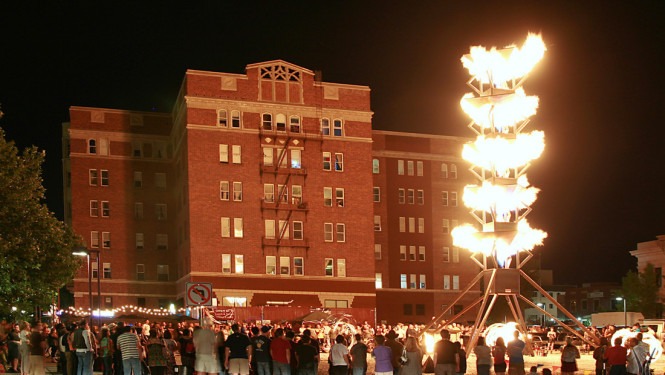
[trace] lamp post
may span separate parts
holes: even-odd
[[[543,313],[541,317],[542,318],[541,323],[542,324],[541,327],[545,327],[545,314]],[[537,306],[544,310],[545,308],[545,304],[543,303],[537,303]]]
[[[618,301],[623,301],[624,322],[624,327],[628,326],[627,325],[627,316],[626,303],[626,299],[622,297],[616,297],[615,300]]]
[[[78,249],[71,254],[78,256],[84,256],[87,258],[88,280],[88,284],[89,304],[91,311],[91,318],[94,310],[93,307],[92,282],[92,274],[90,258],[90,253],[96,253],[97,269],[97,297],[98,299],[97,304],[98,314],[98,318],[97,322],[99,327],[101,327],[101,276],[100,272],[101,262],[101,254],[100,250],[81,248],[83,249]]]

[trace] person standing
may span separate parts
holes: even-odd
[[[196,350],[195,371],[200,375],[208,374],[209,375],[217,375],[219,371],[217,359],[217,338],[215,333],[212,329],[212,323],[209,319],[205,319],[202,328],[195,331],[193,336],[193,340]]]
[[[519,337],[520,334],[518,330],[515,330],[513,334],[514,339],[508,343],[507,348],[507,353],[509,360],[509,366],[508,371],[509,375],[525,375],[523,351],[525,347],[524,341],[520,340]]]
[[[606,349],[604,357],[609,368],[609,375],[626,375],[627,352],[627,348],[622,345],[622,337],[617,337],[614,341],[614,346],[610,347]]]
[[[365,375],[367,368],[367,357],[368,347],[364,342],[361,335],[357,333],[354,336],[356,343],[352,346],[350,350],[350,354],[352,366],[352,371],[353,375]]]
[[[459,364],[457,367],[456,374],[459,375],[463,375],[466,373],[467,367],[466,356],[466,352],[459,341],[455,341],[454,344],[456,349],[459,362]]]
[[[122,363],[124,375],[132,375],[132,371],[136,375],[141,375],[142,372],[140,360],[142,349],[139,338],[137,333],[131,331],[131,327],[127,326],[121,329],[120,334],[117,339],[117,344],[122,356]]]
[[[391,329],[388,332],[385,337],[386,338],[385,345],[391,349],[392,354],[392,358],[393,374],[396,375],[398,374],[400,369],[402,366],[400,362],[400,358],[402,354],[404,348],[402,344],[397,341],[398,335],[395,331]]]
[[[270,327],[263,325],[259,331],[259,327],[253,327],[252,331],[254,334],[251,339],[252,344],[253,358],[255,362],[256,368],[254,369],[258,375],[271,375],[270,364],[271,366],[270,347],[271,339],[267,336],[271,329]]]
[[[154,329],[150,329],[148,336],[148,340],[145,346],[147,355],[147,364],[150,370],[150,375],[165,375],[168,362],[168,358],[165,352],[166,346],[162,339],[157,337],[157,331]]]
[[[274,337],[270,344],[270,353],[273,365],[273,375],[290,375],[291,373],[290,363],[291,357],[291,344],[284,336],[284,331],[281,327],[275,330]]]
[[[252,359],[252,344],[248,336],[241,332],[239,325],[236,323],[231,326],[232,334],[228,336],[225,345],[225,366],[228,370],[229,374],[242,375],[249,375],[249,364]]]
[[[179,375],[192,375],[194,369],[196,354],[196,349],[192,337],[190,328],[184,328],[182,334],[179,339],[179,348],[181,356],[181,362],[184,369],[184,374]]]
[[[348,367],[350,362],[349,357],[349,352],[347,346],[346,348],[344,337],[341,335],[337,335],[335,340],[335,344],[331,348],[329,353],[330,357],[331,367],[330,375],[347,375],[348,371]]]
[[[74,333],[73,341],[78,362],[77,369],[77,375],[93,375],[93,354],[95,350],[95,343],[90,330],[89,324],[86,320],[82,320],[79,325],[79,327]]]
[[[576,360],[580,358],[580,353],[577,347],[572,344],[572,338],[568,337],[566,339],[566,344],[561,350],[561,371],[562,375],[573,375],[578,369]]]
[[[606,350],[608,346],[608,340],[604,337],[600,337],[600,346],[595,349],[593,353],[593,357],[595,361],[595,371],[596,375],[606,375],[606,370],[605,366],[606,362],[604,356]]]
[[[22,375],[28,375],[30,363],[30,357],[29,338],[31,334],[30,328],[30,324],[25,321],[21,323],[19,335],[20,345],[19,349],[20,353],[20,366]]]
[[[474,353],[476,356],[476,366],[478,375],[490,375],[490,368],[493,362],[492,361],[491,349],[487,346],[485,342],[485,338],[481,336],[478,339],[477,344],[474,348]]]
[[[316,375],[316,364],[318,361],[318,351],[311,343],[311,336],[303,336],[299,343],[295,347],[295,353],[297,364],[297,369],[298,375]]]
[[[502,337],[498,337],[495,344],[492,348],[492,354],[494,366],[494,372],[498,375],[502,375],[506,373],[507,366],[505,361],[506,351],[506,347],[504,341]]]
[[[550,329],[547,334],[548,342],[548,350],[551,351],[554,349],[554,344],[556,340],[557,335],[554,329],[554,327],[550,327]]]
[[[415,335],[409,335],[407,332],[407,338],[405,344],[405,350],[406,356],[408,360],[402,367],[400,375],[422,375],[422,361],[423,353],[417,342]]]
[[[36,323],[33,327],[29,340],[30,358],[30,362],[29,375],[44,375],[45,373],[43,355],[44,357],[44,352],[47,347],[47,345],[42,335],[42,323]]]
[[[100,349],[100,354],[103,364],[103,375],[113,375],[113,352],[114,344],[110,337],[110,333],[108,328],[104,327],[101,332]]]
[[[456,349],[454,345],[450,340],[450,332],[444,328],[440,333],[441,338],[442,339],[435,343],[433,361],[435,365],[435,375],[455,375],[459,366],[459,357]]]
[[[385,345],[385,337],[382,335],[376,335],[374,339],[376,345],[372,351],[372,355],[375,359],[375,375],[393,375],[392,356],[392,349]]]

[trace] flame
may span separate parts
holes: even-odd
[[[547,236],[547,233],[541,230],[531,228],[526,219],[522,219],[517,224],[517,230],[514,232],[481,232],[471,225],[464,225],[454,228],[451,233],[453,238],[453,245],[459,247],[465,248],[469,250],[473,253],[481,253],[489,257],[495,251],[497,260],[502,264],[505,259],[522,251],[527,251],[531,250],[538,245],[542,245],[543,241]]]
[[[500,50],[493,47],[488,51],[485,47],[479,46],[472,47],[469,54],[461,58],[463,65],[476,80],[483,83],[492,83],[499,87],[505,87],[506,82],[522,77],[528,74],[539,61],[543,58],[546,47],[539,34],[529,33],[525,42],[521,48],[514,46],[510,46]]]
[[[522,88],[518,88],[514,93],[504,95],[475,97],[471,92],[464,95],[460,102],[463,111],[477,124],[485,129],[493,127],[500,131],[507,127],[512,126],[527,119],[535,114],[539,104],[539,100],[537,96],[527,96]]]
[[[427,332],[425,332],[423,336],[424,336],[424,340],[426,352],[430,354],[434,353],[434,347],[437,340],[435,339],[434,335]]]
[[[463,201],[466,206],[473,209],[488,212],[494,212],[498,216],[514,211],[525,209],[535,202],[539,189],[529,186],[526,176],[521,176],[517,181],[517,185],[511,185],[507,186],[501,185],[494,185],[487,181],[483,182],[482,186],[472,185],[466,186],[464,190]]]
[[[643,336],[642,341],[649,345],[650,355],[652,355],[651,361],[654,362],[663,354],[663,347],[661,342],[655,335],[653,330],[649,329],[649,331],[642,333]],[[615,339],[621,336],[622,340],[622,345],[625,345],[628,338],[636,337],[637,332],[633,332],[628,328],[624,328],[615,332],[611,339],[610,344],[613,345]]]
[[[519,330],[516,322],[509,322],[507,323],[496,323],[489,326],[485,331],[486,344],[491,347],[495,345],[498,338],[501,337],[506,345],[514,339],[514,331]],[[520,331],[519,339],[523,339],[523,335]]]
[[[541,131],[534,131],[530,133],[520,133],[513,139],[479,136],[475,142],[464,145],[462,153],[463,158],[473,164],[481,167],[486,170],[496,169],[499,174],[505,174],[508,169],[515,168],[526,165],[532,160],[537,159],[542,153],[544,149],[544,133]]]

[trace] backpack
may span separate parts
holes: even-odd
[[[79,349],[85,349],[87,348],[83,335],[83,330],[81,329],[77,329],[74,333],[73,342],[74,348]]]

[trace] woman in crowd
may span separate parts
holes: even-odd
[[[392,356],[392,352],[390,348],[385,345],[385,337],[382,335],[376,335],[374,339],[376,345],[371,355],[375,358],[375,375],[393,375]]]
[[[491,349],[487,346],[485,342],[485,338],[481,336],[478,339],[476,347],[474,348],[474,352],[476,356],[476,366],[478,375],[490,375],[490,368],[493,363],[492,360]]]
[[[168,363],[168,357],[166,354],[166,347],[162,339],[158,338],[156,329],[149,329],[149,337],[146,345],[147,359],[147,363],[150,369],[150,375],[166,375],[166,367]]]
[[[407,337],[405,344],[405,349],[407,360],[406,364],[403,364],[401,370],[400,375],[422,375],[422,361],[423,353],[415,337]]]
[[[506,353],[506,347],[503,338],[499,337],[496,341],[495,345],[492,348],[492,354],[494,366],[494,372],[498,375],[502,375],[506,373],[506,367],[507,367],[505,359]]]
[[[572,375],[578,370],[577,365],[576,359],[580,358],[580,353],[576,346],[572,344],[572,338],[567,336],[566,340],[566,344],[561,350],[561,371],[562,375]]]
[[[110,336],[110,332],[108,328],[103,328],[101,332],[101,336],[99,348],[99,354],[102,360],[103,368],[103,375],[113,375],[113,358],[114,344]]]

